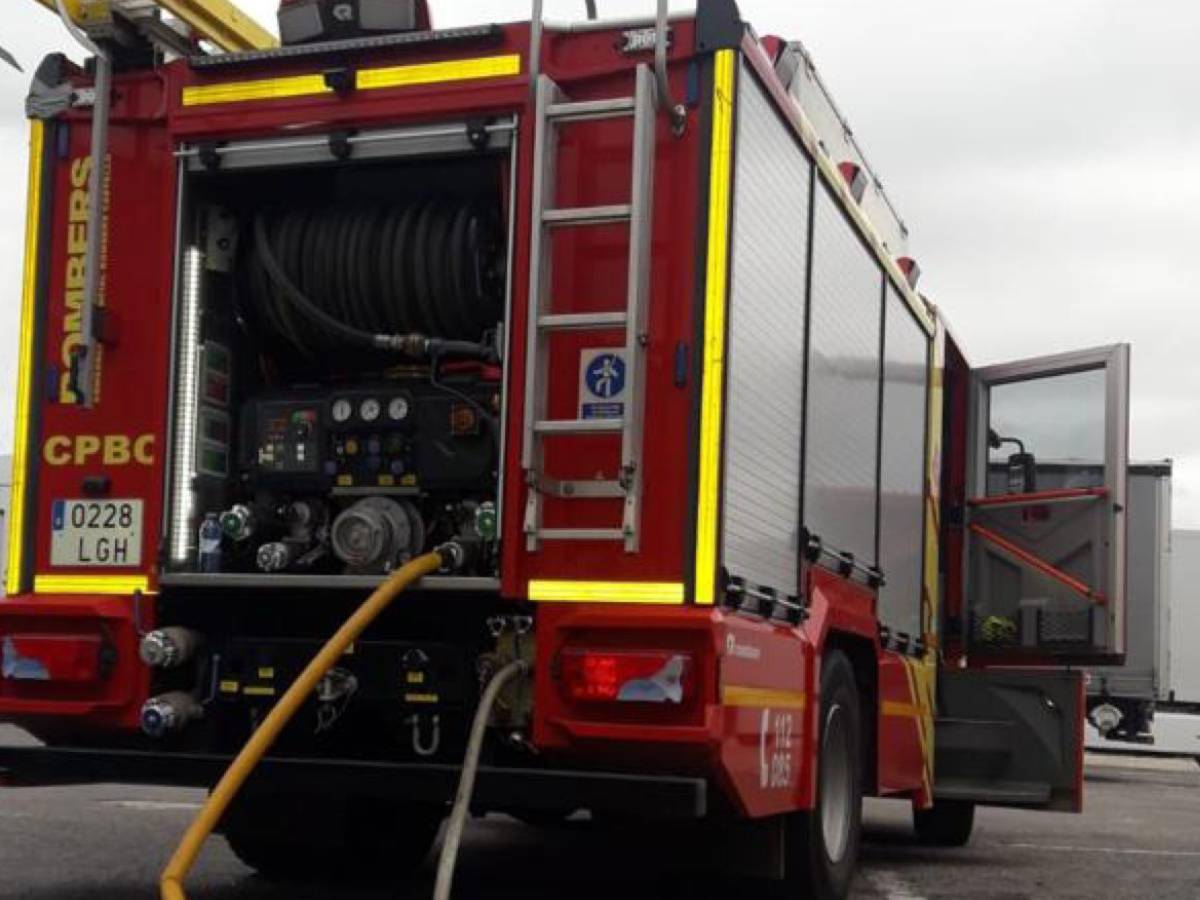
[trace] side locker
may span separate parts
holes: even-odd
[[[939,674],[937,693],[938,714],[935,729],[935,799],[965,801],[986,805],[1031,807],[1073,812],[1081,808],[1085,699],[1081,671],[950,670],[946,669]]]
[[[1118,345],[988,367],[971,373],[968,437],[964,635],[970,669],[941,671],[938,680],[935,795],[938,799],[1075,811],[1081,806],[1085,700],[1082,673],[1067,666],[1121,660],[1125,642],[1128,345]]]
[[[983,368],[972,373],[968,472],[965,640],[972,662],[1063,664],[1119,662],[1125,645],[1127,443],[1128,439],[1128,345],[1119,345]]]

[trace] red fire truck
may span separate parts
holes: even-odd
[[[56,54],[39,67],[30,95],[31,155],[7,595],[0,603],[0,717],[37,735],[42,746],[0,748],[0,784],[108,781],[210,786],[329,635],[389,575],[436,547],[439,562],[325,670],[221,824],[235,852],[275,877],[420,862],[453,798],[474,717],[494,674],[521,665],[485,713],[471,807],[545,818],[573,813],[666,820],[721,842],[711,860],[747,862],[791,896],[844,897],[853,871],[864,795],[910,802],[920,838],[948,846],[968,840],[976,803],[1075,811],[1081,802],[1084,686],[1070,664],[1118,661],[1122,655],[1128,347],[1122,345],[975,369],[918,282],[903,226],[800,44],[757,35],[730,0],[702,0],[694,14],[623,21],[528,22],[435,30],[423,0],[285,3],[281,44],[208,54],[193,39],[164,52],[161,35],[117,4],[84,22],[96,56],[82,69]]]

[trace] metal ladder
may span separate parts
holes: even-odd
[[[647,311],[649,302],[657,91],[654,72],[646,65],[638,65],[634,97],[571,102],[549,76],[539,75],[536,90],[536,137],[533,184],[533,230],[530,259],[522,465],[528,489],[524,525],[528,551],[537,551],[542,541],[622,541],[626,552],[638,551],[642,478],[641,468]],[[554,335],[569,332],[594,332],[624,328],[625,394],[623,417],[606,419],[549,419],[547,413],[549,346]],[[623,117],[633,118],[633,169],[629,204],[576,208],[555,207],[555,181],[559,125],[572,122]],[[557,313],[552,310],[552,237],[558,229],[608,225],[627,221],[630,230],[626,303],[624,309],[590,313]],[[545,442],[557,435],[621,434],[621,455],[618,479],[566,481],[549,477],[544,468]],[[544,528],[543,509],[546,494],[566,499],[624,498],[622,522],[610,528]]]

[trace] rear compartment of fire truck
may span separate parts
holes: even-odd
[[[242,745],[325,640],[374,587],[407,561],[450,540],[467,550],[455,573],[428,577],[385,614],[324,679],[272,750],[275,756],[343,760],[460,764],[480,687],[500,664],[492,655],[500,631],[516,629],[511,603],[500,618],[497,541],[511,234],[512,121],[453,122],[336,136],[325,134],[182,148],[173,360],[175,374],[162,584],[152,639],[141,647],[154,679],[142,726],[163,750],[230,753]],[[257,869],[295,871],[295,857],[269,840],[300,806],[331,824],[323,830],[326,862],[380,862],[399,847],[423,855],[443,810],[382,797],[350,796],[290,783],[275,791],[256,778],[225,823],[235,849]],[[497,746],[490,753],[520,761],[521,747]],[[515,692],[501,701],[500,715],[522,702]]]

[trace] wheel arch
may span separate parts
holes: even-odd
[[[865,795],[873,795],[878,793],[878,652],[874,642],[858,634],[832,630],[827,633],[822,656],[834,650],[841,652],[848,658],[853,668],[862,711],[862,764],[863,790]]]

